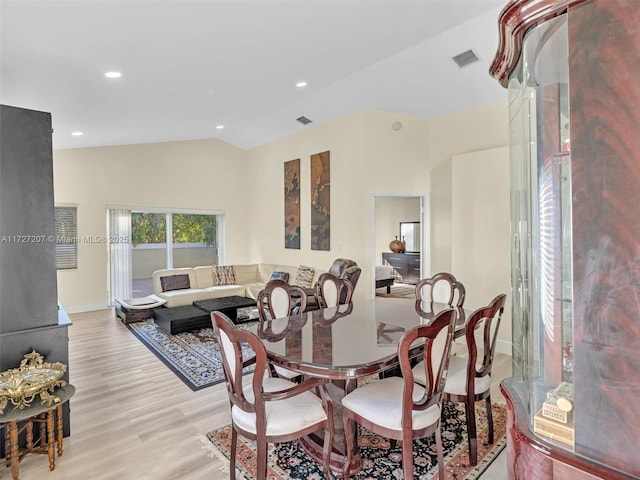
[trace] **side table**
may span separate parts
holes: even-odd
[[[140,321],[151,318],[154,318],[154,313],[153,309],[161,306],[165,304],[167,301],[155,295],[150,295],[145,297],[134,298],[123,300],[115,299],[117,304],[115,310],[117,316],[121,318],[122,322],[126,324]]]
[[[36,400],[28,407],[21,409],[5,408],[5,412],[0,417],[0,426],[4,430],[5,452],[5,465],[10,466],[13,480],[19,480],[19,463],[25,455],[32,453],[48,455],[50,472],[55,469],[55,463],[56,445],[58,457],[63,455],[63,414],[62,405],[74,395],[76,388],[72,385],[67,385],[54,390],[53,394],[60,398],[60,402],[48,407]],[[26,431],[26,445],[23,449],[18,444],[19,433]],[[34,442],[33,429],[34,424],[38,425],[38,435]]]

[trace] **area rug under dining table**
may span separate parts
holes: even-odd
[[[492,408],[494,423],[494,445],[487,444],[488,427],[484,402],[477,402],[476,407],[476,418],[478,426],[478,463],[473,467],[469,463],[464,405],[445,401],[443,407],[442,435],[445,466],[445,479],[450,480],[475,480],[484,472],[505,446],[506,418],[505,406],[495,403]],[[361,480],[398,479],[402,478],[401,460],[402,456],[400,443],[396,448],[391,448],[389,440],[374,434],[361,427],[358,440],[362,458],[362,471],[350,478]],[[305,453],[298,442],[288,442],[277,446],[269,445],[267,478],[271,480],[300,479],[325,480],[324,472],[321,466]],[[413,443],[414,466],[414,477],[421,480],[429,480],[438,476],[434,435],[429,438],[417,440]],[[231,436],[229,424],[207,433],[202,439],[204,448],[212,458],[218,458],[224,461],[224,468],[228,471],[229,465]],[[236,463],[237,479],[256,479],[256,450],[254,442],[238,436],[238,451]]]
[[[127,324],[130,331],[153,353],[188,386],[193,390],[197,390],[223,382],[225,379],[218,345],[212,328],[205,328],[189,332],[185,332],[172,335],[158,327],[151,319]],[[239,328],[249,328],[253,322],[244,324]],[[246,372],[251,371],[253,367],[249,367]],[[249,348],[247,354],[253,352]]]

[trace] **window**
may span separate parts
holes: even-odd
[[[65,269],[77,269],[77,207],[66,207],[55,207],[55,237],[56,267],[58,270]]]
[[[172,238],[173,242],[183,244],[188,243],[201,244],[215,247],[217,243],[217,219],[215,215],[151,213],[137,212],[132,212],[132,242],[134,246],[142,244],[166,244],[167,226],[171,225]]]
[[[151,212],[131,211],[131,227],[133,280],[151,277],[153,271],[165,268],[191,267],[201,265],[209,265],[218,263],[218,246],[219,224],[220,220],[216,214],[185,213],[171,212]]]

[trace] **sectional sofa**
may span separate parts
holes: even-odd
[[[237,295],[255,299],[259,293],[270,279],[286,277],[288,282],[308,288],[314,285],[318,277],[323,271],[303,266],[292,266],[258,263],[221,266],[202,266],[183,268],[164,269],[153,272],[152,277],[155,294],[166,301],[165,307],[189,305],[194,301]]]

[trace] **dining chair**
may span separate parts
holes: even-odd
[[[282,443],[292,441],[321,429],[325,429],[323,457],[325,478],[331,478],[330,465],[330,455],[334,432],[332,404],[325,387],[327,380],[314,378],[306,380],[298,384],[282,378],[270,377],[267,372],[267,355],[264,345],[255,333],[236,327],[227,316],[220,312],[214,310],[211,314],[214,333],[220,349],[225,377],[231,408],[232,427],[231,438],[230,478],[235,480],[237,440],[238,434],[257,442],[257,480],[266,480],[267,468],[267,443]],[[251,363],[255,365],[253,376],[243,376],[243,368]],[[256,356],[247,359],[242,347],[247,344]],[[313,388],[319,391],[320,397],[312,393]]]
[[[450,401],[464,403],[466,416],[470,462],[473,466],[477,464],[477,437],[475,417],[475,402],[485,400],[486,404],[488,427],[489,427],[488,442],[493,445],[494,439],[494,432],[490,393],[491,381],[490,375],[497,341],[497,336],[506,299],[506,294],[500,294],[492,300],[488,306],[478,309],[465,321],[465,336],[467,348],[465,356],[455,355],[451,356],[448,375],[444,390],[444,398]],[[418,364],[414,369],[414,377],[416,382],[423,384],[426,380]]]
[[[440,424],[443,390],[446,379],[450,349],[453,336],[456,313],[454,309],[447,309],[436,315],[432,322],[427,325],[420,325],[409,330],[400,339],[398,347],[398,357],[403,377],[390,377],[369,383],[354,390],[343,398],[343,419],[347,448],[348,460],[345,465],[344,477],[348,478],[350,464],[355,448],[355,422],[375,433],[391,439],[402,441],[402,466],[404,479],[413,479],[413,439],[428,437],[435,433],[439,473],[439,478],[444,480],[444,466]],[[423,376],[429,379],[426,386],[415,384],[410,359],[416,355],[416,348],[423,348],[419,355],[422,359]]]
[[[290,284],[283,280],[275,279],[269,281],[261,291],[257,295],[256,300],[259,316],[261,320],[266,320],[272,318],[280,318],[289,316],[294,313],[301,313],[305,311],[307,303],[307,296],[303,288]]]
[[[440,272],[431,277],[420,280],[415,286],[416,302],[416,309],[425,311],[423,307],[427,302],[430,305],[434,303],[440,303],[447,304],[453,307],[462,308],[465,300],[465,289],[463,284],[456,280],[455,276],[446,272]]]
[[[350,303],[353,295],[353,286],[349,280],[343,278],[339,278],[331,273],[324,273],[319,276],[315,286],[315,295],[316,301],[321,308],[335,307],[339,304],[346,304]]]
[[[307,296],[303,288],[290,284],[283,280],[275,279],[268,282],[263,290],[259,292],[256,300],[259,318],[258,329],[258,337],[268,335],[272,337],[278,333],[273,331],[273,325],[269,320],[280,318],[288,317],[294,313],[301,313],[305,311],[307,303]],[[293,379],[299,379],[300,374],[279,366],[270,365],[270,371],[275,375],[292,380]],[[286,325],[282,325],[282,331],[286,330],[290,326]]]

